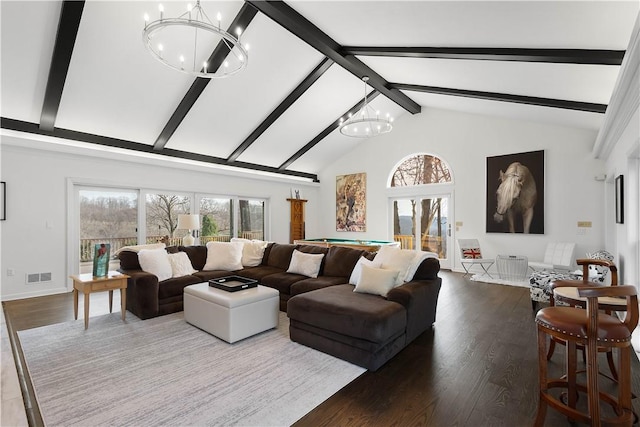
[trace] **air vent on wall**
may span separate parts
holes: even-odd
[[[26,274],[26,284],[33,284],[43,282],[50,282],[52,279],[52,274],[51,272],[48,272],[44,273],[30,273]]]

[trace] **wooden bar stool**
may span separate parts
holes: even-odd
[[[558,295],[555,289],[568,287],[575,288],[604,286],[595,282],[589,281],[589,266],[598,266],[608,268],[611,275],[611,286],[618,286],[617,273],[617,267],[612,261],[599,259],[589,259],[577,259],[575,262],[583,268],[582,280],[575,280],[565,279],[553,281],[550,286],[551,290],[550,301],[550,306],[555,306],[555,300],[567,303],[572,306],[586,308],[586,301],[576,301],[575,299],[565,298],[562,292]],[[556,338],[551,340],[547,355],[547,360],[550,360],[554,353],[556,343],[564,345],[564,342]],[[617,380],[617,372],[613,361],[613,357],[611,351],[607,351],[607,358],[613,378]],[[607,314],[612,313],[608,309]],[[624,310],[623,307],[618,310]]]
[[[536,316],[538,340],[539,378],[540,386],[538,410],[535,425],[542,426],[546,415],[547,405],[564,414],[571,420],[585,423],[595,426],[614,424],[619,425],[632,425],[634,418],[631,402],[631,334],[638,323],[638,306],[636,288],[628,285],[611,287],[587,287],[578,289],[578,295],[587,299],[586,310],[574,307],[550,307],[541,309]],[[597,355],[599,348],[612,349],[617,348],[618,355],[619,377],[617,384],[617,397],[600,391],[598,381],[599,372]],[[567,347],[565,376],[548,379],[548,367],[546,346],[547,336],[565,341]],[[612,315],[599,312],[598,297],[626,297],[626,315],[624,321]],[[577,373],[576,349],[578,345],[584,346],[586,353],[586,384],[579,384],[576,379]],[[579,392],[587,393],[588,412],[579,411],[576,407]],[[600,409],[600,400],[610,405],[616,415],[602,420]],[[557,388],[566,389],[566,403],[549,391]]]

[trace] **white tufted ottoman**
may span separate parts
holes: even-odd
[[[235,342],[277,326],[279,314],[279,292],[271,288],[260,286],[235,292],[229,292],[211,287],[206,282],[188,286],[184,288],[184,317],[187,322],[209,333],[230,343]]]

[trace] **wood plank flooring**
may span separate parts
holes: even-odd
[[[506,286],[470,281],[458,273],[442,271],[443,284],[439,299],[436,324],[375,373],[367,372],[334,395],[297,422],[297,426],[530,426],[534,419],[538,398],[536,331],[528,288]],[[73,320],[73,306],[71,293],[3,303],[9,332]],[[29,384],[27,388],[26,408],[30,426],[41,426],[42,422]],[[632,383],[634,392],[640,395],[640,364],[635,356],[632,363]],[[546,426],[569,426],[567,419],[548,409]],[[564,351],[560,345],[553,359],[555,369],[561,367]],[[92,294],[91,311],[104,310],[103,303],[94,299]],[[634,409],[640,414],[640,399],[634,399]],[[114,303],[115,316],[118,304]],[[113,301],[119,301],[117,293]],[[28,384],[28,372],[24,374]]]

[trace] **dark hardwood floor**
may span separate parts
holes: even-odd
[[[441,271],[443,283],[439,299],[436,323],[433,328],[422,335],[377,372],[367,372],[321,404],[297,422],[297,426],[531,426],[535,415],[538,398],[536,331],[528,288],[497,285],[470,281],[457,272]],[[73,301],[70,293],[3,303],[9,333],[15,335],[15,331],[73,320]],[[27,389],[25,400],[30,425],[41,426],[42,422],[25,368],[23,375]],[[549,408],[546,420],[546,426],[566,426],[571,424],[564,418]],[[632,384],[634,393],[640,393],[640,364],[635,356],[632,362]],[[564,350],[560,345],[553,358],[551,369],[559,369],[563,361]],[[634,410],[640,414],[640,402],[634,398]],[[97,295],[92,295],[91,308],[100,306],[94,300]],[[116,293],[114,300],[119,301]]]

